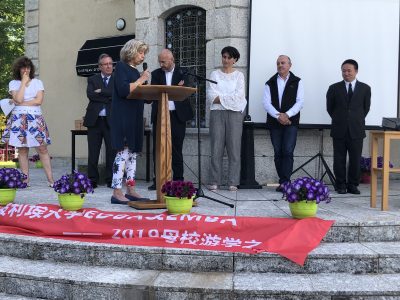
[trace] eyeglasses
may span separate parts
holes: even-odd
[[[104,64],[99,64],[103,66],[109,65],[113,65],[113,63],[102,63]]]

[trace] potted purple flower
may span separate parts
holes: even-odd
[[[162,187],[161,192],[165,194],[166,205],[169,213],[174,214],[185,214],[190,213],[191,208],[193,204],[193,200],[196,194],[196,190],[192,182],[188,181],[167,181]]]
[[[27,178],[27,176],[15,168],[0,168],[0,205],[6,205],[14,201],[16,194],[16,188],[26,188],[28,183],[24,182]]]
[[[33,156],[29,158],[29,162],[30,161],[34,163],[36,168],[43,168],[43,165],[40,159],[40,156],[38,154],[34,154]],[[50,158],[51,159],[52,159],[51,155]]]
[[[325,201],[323,202],[329,203],[331,199],[329,189],[323,182],[313,178],[307,177],[303,177],[294,180],[294,181],[286,183],[283,187],[283,198],[289,202],[289,206],[293,217],[299,219],[310,217],[314,217],[317,212],[319,203]]]
[[[34,163],[36,168],[43,168],[43,167],[42,163],[38,154],[34,154],[33,156],[29,158],[29,162],[30,161]]]
[[[84,202],[84,198],[87,193],[93,193],[94,191],[90,179],[84,174],[75,171],[71,174],[67,174],[62,176],[59,180],[55,181],[53,186],[54,190],[58,193],[58,197],[60,205],[63,209],[70,210],[77,210],[82,208]]]
[[[363,183],[369,184],[371,181],[371,168],[372,166],[371,161],[371,157],[363,157],[363,155],[360,159],[360,167],[361,171],[360,182]],[[382,169],[383,165],[383,157],[378,155],[377,160],[377,167]],[[393,168],[393,164],[389,161],[389,168]]]
[[[371,169],[371,157],[363,157],[363,155],[360,159],[360,165],[361,173],[370,173]]]

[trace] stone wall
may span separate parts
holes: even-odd
[[[150,69],[158,68],[157,57],[158,52],[165,47],[164,36],[165,32],[164,25],[165,18],[172,13],[185,7],[196,6],[206,10],[207,28],[206,26],[207,54],[206,67],[208,76],[215,69],[221,67],[221,58],[220,52],[223,47],[229,45],[235,46],[241,52],[241,57],[236,66],[247,78],[248,56],[249,0],[150,0],[135,0],[135,13],[136,17],[135,32],[136,37],[146,41],[150,46],[150,51],[146,59]],[[278,182],[273,161],[273,151],[268,132],[258,128],[254,133],[255,161],[256,180],[261,184]],[[39,74],[39,0],[26,0],[26,36],[25,43],[27,55],[33,58]],[[321,132],[317,130],[305,129],[299,131],[295,155],[294,168],[296,168],[320,151]],[[188,129],[184,145],[185,177],[190,180],[197,181],[198,169],[198,146],[197,129]],[[202,182],[207,183],[210,159],[208,129],[201,129],[201,168]],[[332,169],[332,143],[329,134],[329,130],[323,130],[323,144],[322,153]],[[314,160],[305,167],[310,176],[321,176],[320,160]],[[145,154],[138,161],[138,169],[137,176],[140,180],[145,178]],[[70,161],[70,157],[61,157],[52,162],[68,166]],[[369,142],[368,137],[364,142],[363,154],[369,157]],[[150,120],[150,106],[146,105],[145,117]],[[227,167],[227,158],[224,157],[224,170],[226,175]],[[301,170],[293,176],[297,177],[306,174]],[[86,163],[86,158],[79,158],[78,162]],[[264,59],[275,60],[273,56]],[[400,147],[396,146],[395,151]],[[144,148],[144,152],[148,150]]]
[[[165,47],[164,36],[165,32],[164,21],[167,16],[176,11],[185,7],[194,6],[200,7],[206,10],[206,24],[207,56],[206,65],[207,75],[217,68],[221,67],[221,49],[227,45],[231,45],[237,48],[242,55],[235,67],[243,72],[247,78],[249,19],[249,0],[192,1],[176,0],[169,1],[163,0],[139,0],[135,3],[136,17],[136,38],[145,40],[150,46],[150,52],[147,57],[150,69],[158,68],[157,53]],[[276,182],[277,180],[273,162],[273,151],[267,130],[255,130],[255,153],[256,179],[260,184]],[[196,129],[188,129],[184,146],[185,174],[186,179],[196,180],[198,173],[198,142]],[[318,146],[311,142],[319,137],[318,129],[313,131],[300,131],[298,145],[296,149],[296,156],[295,163],[301,163],[318,152]],[[201,173],[203,183],[207,183],[210,159],[208,129],[201,129]],[[223,164],[225,175],[227,171],[227,157],[225,157]],[[317,164],[312,164],[311,168],[314,172]],[[138,175],[142,173],[139,162]]]
[[[40,72],[39,59],[39,0],[26,0],[25,3],[25,55],[31,58],[36,68],[36,75],[38,76]]]

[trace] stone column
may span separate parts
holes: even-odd
[[[31,59],[35,66],[36,70],[36,76],[38,76],[40,72],[39,71],[39,0],[26,0],[25,3],[25,55]]]

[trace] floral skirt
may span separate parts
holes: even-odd
[[[46,123],[42,115],[26,114],[23,113],[19,114],[13,114],[8,118],[6,126],[2,136],[2,141],[12,146],[17,147],[37,147],[43,145],[51,144],[51,140],[49,134]]]

